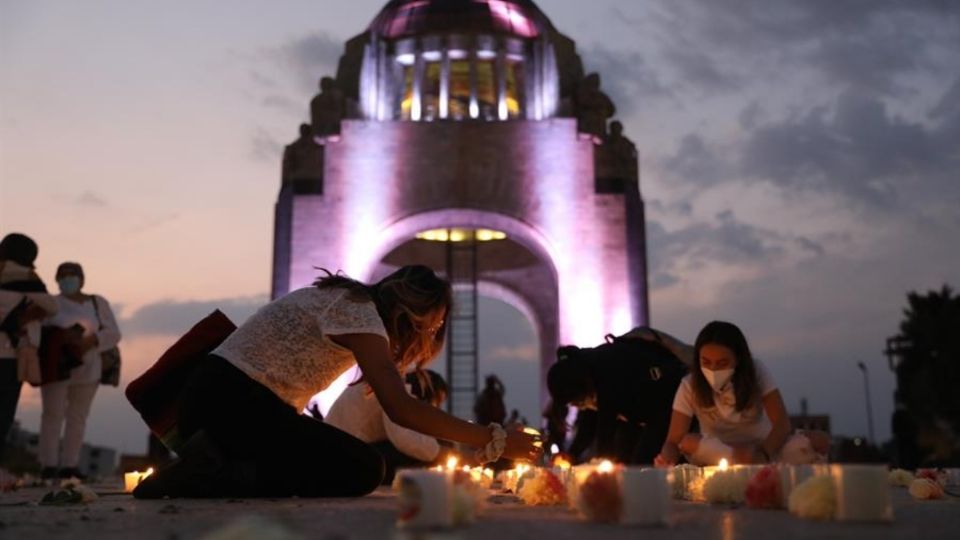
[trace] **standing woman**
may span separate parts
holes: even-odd
[[[178,431],[187,438],[175,462],[143,481],[134,492],[136,498],[189,497],[346,497],[366,495],[378,487],[384,475],[384,460],[373,447],[342,431],[301,413],[308,401],[356,363],[390,421],[417,432],[472,446],[477,461],[490,462],[501,458],[533,460],[539,456],[538,438],[519,431],[508,432],[496,424],[485,426],[465,422],[409,395],[401,374],[423,367],[437,356],[443,345],[452,294],[450,284],[425,266],[407,266],[371,285],[328,273],[309,287],[292,292],[262,307],[197,366],[180,395]]]
[[[102,375],[101,353],[116,346],[121,337],[114,315],[107,300],[103,296],[83,294],[84,273],[80,263],[64,262],[57,269],[56,278],[61,294],[55,297],[59,307],[57,314],[46,322],[47,325],[68,329],[76,349],[82,353],[80,365],[72,370],[67,380],[46,383],[41,386],[42,406],[39,452],[43,478],[85,478],[78,469],[80,453],[83,443],[86,421]]]

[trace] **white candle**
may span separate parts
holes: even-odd
[[[399,471],[397,484],[398,496],[398,526],[404,528],[448,527],[452,525],[452,475],[445,471],[408,469]]]
[[[144,472],[137,471],[129,472],[124,474],[124,488],[125,492],[130,493],[145,479],[154,473],[154,468],[150,468]]]
[[[670,502],[670,488],[667,478],[667,471],[663,469],[644,469],[633,467],[622,469],[620,482],[622,493],[623,508],[621,519],[622,523],[628,525],[666,525]]]
[[[832,465],[831,471],[836,491],[837,503],[836,515],[838,520],[845,521],[891,521],[893,517],[887,467],[883,465]]]

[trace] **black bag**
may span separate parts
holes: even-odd
[[[69,379],[71,370],[82,365],[82,354],[79,350],[75,340],[71,338],[72,329],[52,326],[42,326],[42,332],[41,343],[38,351],[40,363],[41,379],[41,384],[63,381]]]
[[[107,350],[101,352],[101,376],[100,383],[116,387],[119,386],[121,362],[119,347],[115,346]],[[100,330],[104,328],[97,301],[95,294],[92,299]]]

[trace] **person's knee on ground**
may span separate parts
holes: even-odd
[[[717,464],[723,459],[731,460],[733,456],[733,448],[718,439],[710,437],[704,437],[700,435],[690,434],[685,437],[696,437],[687,442],[688,448],[693,447],[694,451],[690,453],[684,452],[683,453],[691,464],[702,466],[712,466]],[[681,444],[682,451],[684,442],[682,439]],[[693,445],[692,440],[696,441],[695,448]]]

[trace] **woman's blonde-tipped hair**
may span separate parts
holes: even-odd
[[[336,287],[352,290],[351,298],[356,301],[373,301],[385,326],[394,355],[394,360],[400,373],[423,368],[439,354],[444,344],[448,319],[452,301],[452,289],[449,282],[439,277],[431,268],[419,264],[403,267],[371,286],[339,274],[335,275],[324,269],[325,275],[316,280],[314,285],[321,288]],[[442,317],[437,325],[439,313]]]

